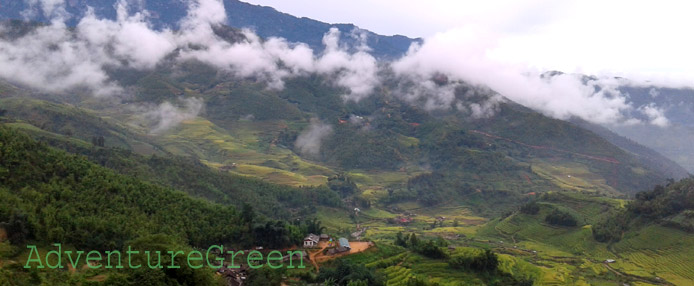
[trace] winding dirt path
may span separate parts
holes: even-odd
[[[309,252],[309,259],[312,264],[313,264],[316,270],[316,272],[319,272],[319,266],[316,260],[317,255],[322,253],[322,251],[328,247],[328,242],[324,241],[320,241],[319,244],[320,249],[317,250],[312,252]]]

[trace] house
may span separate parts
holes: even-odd
[[[320,239],[321,238],[317,235],[313,234],[310,234],[306,237],[305,238],[303,244],[303,246],[309,248],[317,246]]]
[[[330,236],[329,238],[329,235],[325,234],[321,234],[320,236],[320,240],[322,241],[326,241],[329,240]]]
[[[339,238],[338,242],[338,246],[337,250],[340,252],[345,252],[351,250],[351,247],[349,242],[346,238],[342,237],[344,238]]]
[[[605,263],[612,263],[617,262],[613,259],[608,259],[603,262]]]

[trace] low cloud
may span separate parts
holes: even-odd
[[[104,51],[96,49],[92,45],[68,30],[60,24],[54,24],[49,26],[40,27],[25,36],[12,41],[0,40],[0,76],[7,79],[47,92],[64,92],[71,89],[83,87],[89,89],[96,95],[109,95],[121,91],[121,88],[114,84],[103,70],[104,66],[117,63],[112,59],[104,55]]]
[[[353,31],[351,35],[358,38],[361,43],[357,48],[357,52],[352,54],[348,53],[345,48],[339,47],[340,31],[336,28],[332,28],[323,36],[323,43],[326,47],[324,53],[316,62],[316,71],[323,74],[334,75],[336,84],[349,90],[348,94],[343,95],[343,99],[357,102],[370,95],[377,84],[379,84],[378,69],[378,65],[376,59],[368,53],[369,48],[366,44],[366,34]]]
[[[242,30],[244,40],[232,44],[215,34],[214,28],[227,22],[223,2],[219,0],[188,0],[188,14],[179,22],[180,30],[154,30],[148,20],[149,13],[144,10],[131,14],[128,0],[118,0],[115,6],[117,16],[115,20],[98,18],[90,7],[78,23],[76,29],[70,30],[65,24],[64,1],[48,0],[31,0],[28,11],[41,11],[52,20],[50,25],[37,27],[34,31],[17,39],[0,39],[0,76],[46,92],[64,92],[77,87],[86,87],[97,95],[111,95],[124,91],[110,79],[105,71],[108,67],[127,68],[142,70],[152,69],[166,57],[178,50],[176,60],[197,60],[239,77],[253,77],[267,82],[270,88],[281,89],[286,78],[314,73],[335,77],[334,83],[349,90],[344,96],[346,100],[359,100],[370,94],[378,81],[376,59],[367,53],[366,33],[355,30],[350,35],[361,40],[361,44],[355,53],[349,53],[346,48],[339,45],[340,32],[335,28],[331,29],[323,39],[327,49],[320,55],[316,55],[306,44],[289,42],[279,38],[261,39],[250,30]],[[143,6],[138,1],[135,8]]]
[[[549,75],[524,67],[506,64],[495,60],[490,54],[496,43],[496,39],[489,34],[478,33],[471,29],[458,29],[436,35],[424,41],[422,45],[414,45],[404,57],[393,63],[393,70],[397,75],[424,79],[431,78],[440,72],[454,80],[461,80],[474,85],[485,86],[516,102],[539,111],[554,118],[565,119],[576,117],[595,123],[604,124],[633,124],[635,119],[631,117],[631,113],[640,113],[649,117],[649,123],[662,125],[666,119],[658,114],[651,108],[634,108],[626,96],[617,89],[620,85],[629,84],[624,80],[609,78],[587,78],[581,75],[560,73]],[[486,116],[494,106],[494,102],[471,105],[461,109],[470,111],[473,117]],[[440,89],[435,93],[436,105],[449,105],[453,102],[450,91]],[[436,91],[436,87],[425,81],[421,88]]]
[[[651,104],[642,106],[638,108],[640,112],[647,116],[649,123],[661,127],[666,127],[670,125],[670,121],[666,118],[664,110],[656,106],[652,102]]]
[[[185,120],[191,120],[198,116],[203,107],[203,100],[196,98],[187,98],[181,100],[176,106],[170,102],[164,102],[157,106],[153,107],[141,107],[139,111],[143,113],[142,118],[149,127],[150,125],[150,134],[160,134],[178,125]]]
[[[63,93],[82,87],[98,96],[117,95],[125,91],[105,72],[111,68],[153,69],[165,59],[175,61],[198,60],[237,77],[251,77],[267,82],[269,88],[282,89],[287,78],[312,74],[324,75],[335,85],[345,89],[343,100],[357,102],[371,95],[384,80],[382,74],[393,74],[396,78],[406,80],[394,92],[396,96],[431,111],[444,109],[457,110],[475,118],[485,118],[493,115],[502,99],[488,91],[486,100],[467,100],[473,96],[456,94],[460,81],[473,87],[473,93],[488,88],[511,100],[559,119],[578,117],[599,124],[624,124],[647,123],[665,127],[669,123],[661,109],[653,105],[634,107],[618,86],[637,83],[611,78],[589,78],[572,74],[556,74],[549,76],[539,71],[497,60],[493,54],[500,37],[479,27],[457,29],[434,35],[420,44],[413,45],[405,56],[393,63],[380,63],[368,53],[367,34],[357,28],[348,34],[362,43],[350,49],[340,45],[340,31],[333,27],[323,37],[324,51],[318,55],[305,44],[288,42],[279,38],[261,39],[250,30],[242,30],[243,40],[232,43],[223,39],[214,30],[227,21],[222,0],[185,0],[189,7],[187,15],[179,22],[180,30],[155,30],[149,22],[147,11],[130,13],[129,4],[142,8],[141,2],[119,0],[116,4],[117,18],[113,20],[99,18],[89,9],[74,30],[66,27],[65,2],[61,0],[29,0],[29,5],[53,20],[50,25],[37,27],[34,31],[15,39],[0,36],[0,77],[49,93]],[[437,76],[446,76],[446,84],[437,82]]]
[[[316,119],[312,119],[310,124],[297,138],[295,142],[295,147],[301,154],[315,156],[319,155],[322,142],[327,137],[333,133],[333,129],[331,125],[325,124]]]

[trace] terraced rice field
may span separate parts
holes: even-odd
[[[641,229],[636,236],[625,239],[614,245],[614,249],[620,254],[622,261],[618,261],[612,266],[626,273],[642,276],[657,276],[677,285],[694,285],[694,249],[690,246],[694,244],[694,235],[674,229],[655,225]]]

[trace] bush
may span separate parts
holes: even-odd
[[[463,255],[455,256],[449,260],[449,265],[454,268],[458,269],[462,269],[473,270],[479,272],[493,272],[497,270],[498,266],[498,258],[496,254],[491,251],[488,249],[478,255],[474,256],[467,256]]]
[[[535,215],[539,212],[540,208],[537,202],[533,201],[521,206],[520,211],[522,213],[531,215]]]
[[[556,209],[546,216],[545,221],[548,223],[553,225],[564,226],[572,227],[577,225],[577,221],[575,217],[568,213]]]

